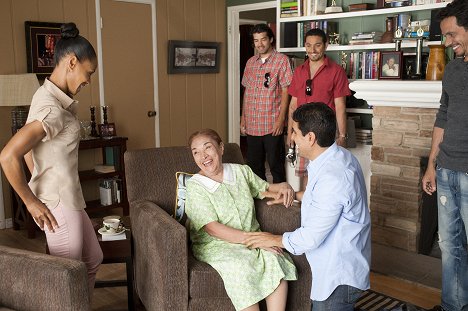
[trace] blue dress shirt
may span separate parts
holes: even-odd
[[[298,255],[305,253],[312,270],[312,280],[311,299],[318,301],[326,300],[339,285],[349,285],[364,290],[369,289],[369,276],[371,251],[370,230],[370,216],[368,208],[366,187],[362,171],[358,161],[348,150],[338,147],[335,143],[308,165],[308,182],[301,205],[301,227],[292,232],[284,233],[282,240],[285,247],[291,254]]]

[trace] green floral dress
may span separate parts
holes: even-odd
[[[237,310],[244,309],[260,301],[272,293],[278,286],[281,280],[297,280],[296,269],[288,254],[279,255],[259,249],[249,249],[243,245],[231,243],[218,239],[207,234],[203,228],[206,224],[215,221],[230,227],[248,232],[261,231],[255,216],[254,202],[253,197],[261,198],[260,193],[267,189],[268,183],[257,177],[247,165],[224,164],[223,175],[223,182],[219,183],[207,177],[197,174],[192,177],[187,184],[187,198],[186,213],[190,221],[190,234],[193,245],[194,256],[199,260],[207,263],[217,270],[222,278],[228,295]]]

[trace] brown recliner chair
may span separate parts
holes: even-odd
[[[194,173],[199,171],[192,157],[191,152],[188,147],[166,147],[132,151],[127,151],[125,155],[126,177],[134,247],[135,282],[138,295],[147,310],[175,310],[226,311],[234,309],[226,293],[221,277],[212,267],[195,259],[188,246],[189,237],[186,228],[173,218],[176,190],[175,172],[180,171]],[[295,207],[287,209],[283,206],[267,206],[265,201],[256,200],[257,218],[263,231],[279,234],[293,230],[300,226],[300,209]],[[310,297],[311,276],[309,264],[304,256],[292,256],[298,270],[299,280],[289,283],[288,300],[288,310],[294,311],[311,310]],[[225,163],[244,163],[238,144],[226,144],[223,159]]]
[[[57,257],[45,254],[22,250],[0,245],[0,311],[7,310],[32,311],[61,311],[65,310],[76,311],[89,311],[90,307],[88,295],[88,285],[87,270],[85,264],[81,261]]]

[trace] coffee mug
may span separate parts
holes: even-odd
[[[106,230],[111,233],[115,233],[118,229],[120,224],[120,219],[112,218],[108,218],[110,219],[105,219],[103,222],[103,224]]]

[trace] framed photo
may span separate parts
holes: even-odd
[[[403,58],[402,77],[404,80],[415,79],[420,79],[425,77],[428,60],[429,54],[425,52],[422,53],[421,58],[421,69],[420,76],[416,76],[416,68],[417,58],[416,53],[410,52],[408,53],[403,53]]]
[[[401,51],[380,51],[379,74],[379,79],[402,79],[403,56]]]
[[[203,42],[170,40],[168,43],[168,65],[167,70],[168,74],[183,73],[219,73],[220,53],[220,44],[216,42]]]
[[[43,79],[47,76],[51,74],[55,66],[54,59],[54,49],[57,42],[61,37],[60,26],[63,24],[59,23],[39,22],[26,21],[25,24],[26,46],[27,52],[27,69],[29,73],[36,73],[38,77]]]
[[[113,123],[108,123],[106,124],[98,124],[99,135],[104,138],[106,138],[116,136],[116,131],[115,124]]]

